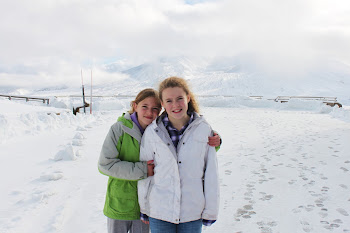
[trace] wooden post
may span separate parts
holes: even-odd
[[[82,88],[83,102],[84,113],[86,113],[85,100],[84,86],[83,81],[82,68],[81,70],[81,74],[82,84]]]

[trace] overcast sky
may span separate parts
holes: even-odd
[[[0,0],[0,77],[3,83],[17,77],[34,77],[40,75],[48,80],[63,74],[67,76],[80,73],[80,68],[121,60],[136,64],[164,56],[234,56],[242,54],[249,55],[258,66],[286,71],[307,65],[314,65],[329,59],[341,61],[350,65],[350,0],[342,0],[202,0],[83,0]]]

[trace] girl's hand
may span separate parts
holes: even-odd
[[[151,160],[147,161],[147,176],[153,176],[154,174],[154,160]]]
[[[209,145],[215,147],[220,146],[221,139],[217,133],[214,133],[214,136],[210,137],[208,137],[209,141],[208,142]]]
[[[148,225],[149,225],[149,221],[141,220],[142,222]]]

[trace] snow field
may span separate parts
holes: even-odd
[[[350,183],[349,179],[350,161],[350,124],[346,116],[348,109],[339,109],[310,104],[307,110],[302,103],[293,103],[277,107],[266,107],[254,108],[241,99],[234,102],[217,99],[216,103],[220,106],[220,101],[233,104],[232,108],[226,107],[208,107],[210,100],[201,101],[202,113],[215,130],[220,133],[223,143],[218,155],[221,194],[219,219],[213,226],[204,228],[204,232],[244,232],[248,233],[285,232],[289,233],[302,232],[350,232]],[[0,232],[11,233],[27,232],[52,233],[90,232],[99,233],[106,232],[106,218],[102,212],[108,178],[97,171],[97,162],[103,141],[110,127],[128,106],[122,103],[110,107],[115,111],[99,112],[89,115],[65,113],[65,109],[56,108],[53,112],[62,111],[61,115],[47,114],[47,107],[35,106],[20,113],[13,105],[7,107],[7,111],[1,111],[2,126],[7,127],[8,131],[2,131],[0,137],[5,138],[0,144],[0,181],[5,187],[0,194]],[[103,106],[108,107],[108,101]]]
[[[212,124],[220,133],[223,139],[223,144],[218,154],[221,184],[221,201],[219,219],[214,226],[206,228],[204,232],[337,232],[350,232],[350,196],[349,192],[350,184],[349,178],[350,162],[349,147],[350,135],[350,125],[332,118],[328,115],[315,114],[307,112],[298,112],[255,109],[248,109],[206,108],[204,114]],[[220,112],[211,119],[210,112]]]
[[[77,118],[76,121],[67,121],[72,123],[68,125],[66,120],[51,123],[56,125],[54,130],[36,132],[35,134],[23,134],[0,145],[1,151],[0,161],[1,165],[1,183],[6,185],[5,191],[0,194],[2,201],[0,215],[0,232],[72,232],[73,227],[77,233],[83,228],[77,228],[83,221],[87,221],[95,216],[103,214],[101,210],[104,199],[105,177],[99,174],[97,168],[97,160],[102,143],[109,127],[107,122],[105,129],[102,125],[109,120],[110,124],[115,120],[115,116],[107,116],[103,117],[99,114],[91,116],[69,116],[69,118]],[[104,221],[91,225],[85,232],[92,230],[105,227]],[[101,195],[99,199],[93,191],[100,184]],[[81,206],[87,206],[95,213],[90,216],[91,212],[82,210]],[[91,132],[95,127],[100,127],[101,133]],[[91,175],[96,177],[94,182],[90,182]],[[60,115],[56,118],[68,118],[64,115]],[[76,217],[72,223],[72,216]],[[99,211],[95,211],[98,207]]]

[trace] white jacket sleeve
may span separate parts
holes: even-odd
[[[216,152],[214,147],[207,146],[206,163],[205,171],[204,176],[204,187],[205,203],[205,207],[202,214],[202,219],[211,220],[216,220],[218,215],[219,205],[219,186],[218,169]]]
[[[153,176],[151,176],[143,180],[139,180],[138,183],[138,199],[140,207],[140,212],[149,216],[150,215],[149,210],[148,195],[153,178]],[[142,138],[140,150],[140,161],[145,161],[154,160],[154,155],[152,152],[151,145],[149,141],[149,137],[152,137],[150,131],[149,133],[147,129],[146,130]]]

